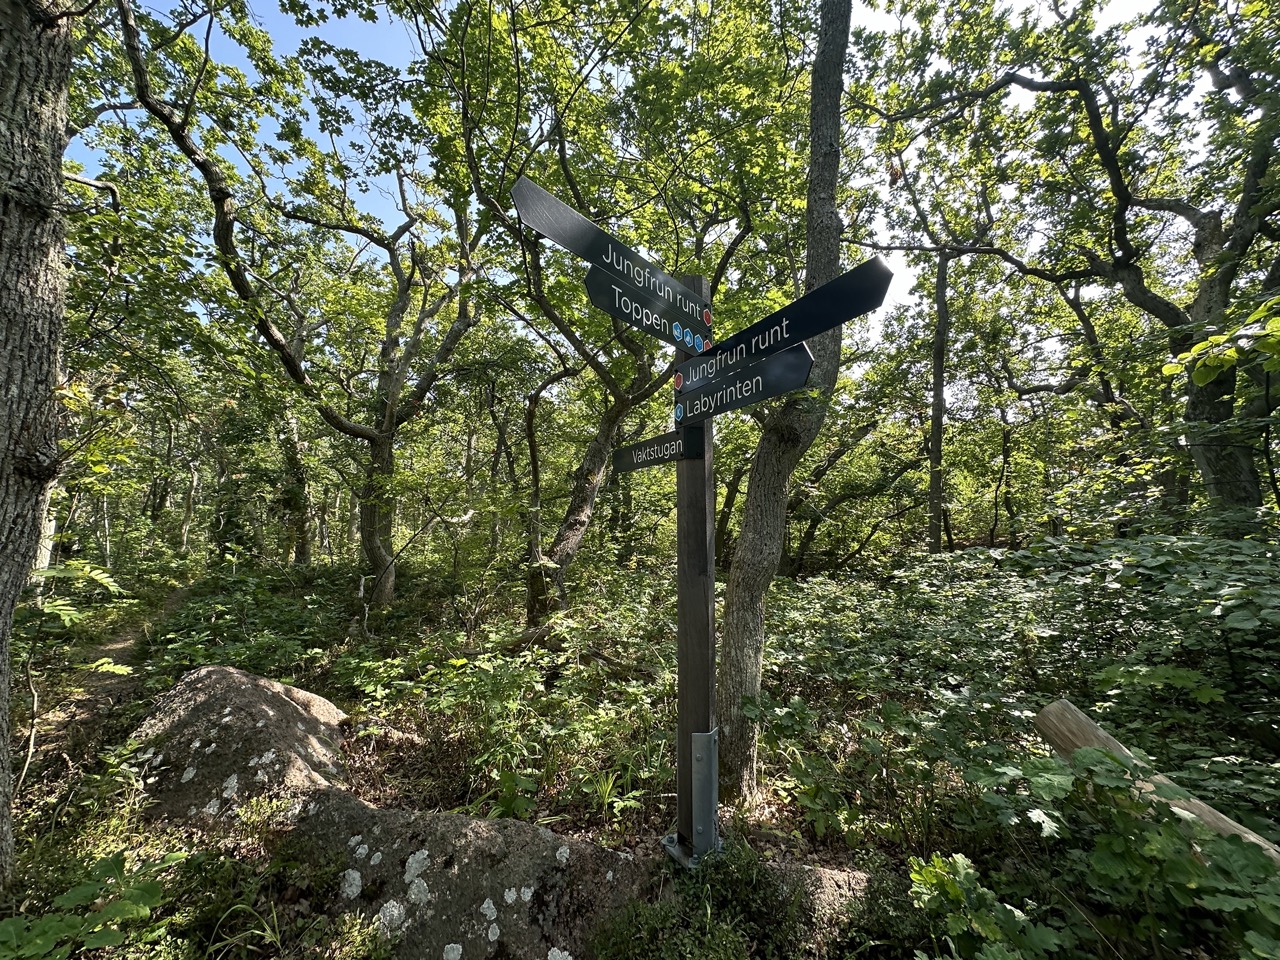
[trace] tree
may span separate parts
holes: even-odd
[[[917,233],[898,248],[994,257],[1028,284],[1047,284],[1079,318],[1081,342],[1089,343],[1089,326],[1102,324],[1102,291],[1116,290],[1165,334],[1168,352],[1176,356],[1213,332],[1226,331],[1280,285],[1280,194],[1273,168],[1278,128],[1273,24],[1261,7],[1231,8],[1168,0],[1126,26],[1098,28],[1096,3],[1086,1],[1072,8],[1055,7],[1053,19],[1030,13],[1017,18],[990,4],[973,4],[963,19],[944,23],[937,8],[907,2],[902,9],[916,24],[894,36],[865,34],[864,76],[894,77],[862,105],[870,135],[868,155],[892,166],[901,187],[888,193],[890,216]],[[1267,419],[1279,399],[1268,393],[1260,365],[1250,360],[1218,377],[1188,376],[1182,417],[1184,440],[1211,503],[1225,510],[1252,510],[1262,503],[1256,458]]]
[[[543,543],[543,476],[535,442],[530,444],[536,472],[530,521],[526,616],[533,627],[563,600],[567,571],[580,549],[606,476],[608,457],[626,418],[657,395],[671,374],[655,340],[584,306],[581,287],[571,276],[582,267],[541,245],[513,216],[506,196],[517,175],[528,175],[631,243],[655,251],[668,270],[710,276],[714,294],[758,225],[788,220],[794,211],[793,180],[784,160],[793,141],[794,110],[779,110],[773,90],[785,86],[796,36],[773,25],[771,5],[745,1],[710,16],[693,4],[659,8],[623,4],[591,12],[590,22],[533,4],[507,11],[464,2],[449,10],[409,3],[430,80],[418,110],[463,135],[446,160],[490,213],[525,270],[491,296],[546,345],[556,364],[546,386],[528,394],[532,411],[563,371],[582,369],[596,382],[578,390],[590,403],[591,429],[580,436],[581,454],[566,481],[564,510],[549,543]],[[752,82],[727,91],[713,110],[706,103],[708,85],[752,51]],[[782,257],[771,250],[764,261],[772,267]],[[746,263],[741,270],[754,278],[756,264]]]
[[[754,792],[758,729],[744,716],[744,699],[759,696],[764,644],[764,600],[781,558],[786,525],[787,487],[791,474],[821,428],[840,367],[843,330],[839,326],[809,342],[815,360],[810,382],[817,392],[787,400],[769,413],[752,461],[742,525],[725,593],[723,637],[717,680],[717,714],[721,731],[721,791],[731,799]],[[848,44],[851,13],[851,0],[823,0],[811,89],[805,286],[809,291],[835,278],[839,274],[842,224],[837,199],[840,160],[843,65]]]
[[[253,26],[242,3],[201,10],[176,32],[137,17],[129,0],[117,0],[126,86],[203,181],[213,212],[211,231],[217,263],[259,337],[274,352],[284,372],[334,431],[361,444],[359,495],[360,537],[373,581],[366,598],[375,608],[388,604],[395,594],[394,488],[396,440],[405,424],[419,415],[462,338],[478,323],[479,315],[467,288],[477,274],[474,259],[489,229],[484,215],[475,223],[464,193],[431,193],[436,184],[416,170],[400,141],[428,135],[420,128],[408,131],[386,101],[397,80],[386,67],[317,41],[309,46],[308,63],[318,91],[316,104],[322,129],[337,131],[352,112],[342,98],[353,98],[365,114],[386,122],[371,125],[373,141],[345,157],[336,146],[324,152],[303,132],[299,88],[303,80],[297,61],[276,62],[267,35]],[[377,296],[380,329],[362,363],[347,369],[350,312],[333,299],[353,275],[388,292]],[[183,30],[206,18],[243,44],[261,79],[252,87],[238,71],[222,69]],[[402,221],[391,230],[357,209],[354,196],[378,176],[393,179]],[[258,101],[280,121],[280,137],[290,149],[258,149],[256,117],[227,111],[226,102]],[[273,217],[258,219],[239,200],[254,193],[216,150],[227,143],[237,149]],[[290,194],[287,199],[270,190],[270,163],[280,166]],[[164,35],[148,50],[144,45],[143,24]],[[314,273],[304,279],[296,270],[300,247]],[[355,343],[368,343],[370,331],[361,325]],[[375,268],[364,251],[374,251],[383,263]],[[163,81],[175,87],[172,99],[157,85]],[[252,251],[242,250],[244,233],[251,235]]]
[[[44,4],[33,0],[0,0],[0,189],[0,383],[0,531],[0,884],[8,883],[14,864],[9,715],[10,675],[10,638],[13,612],[35,557],[51,485],[58,472],[58,361],[66,285],[61,262],[63,237],[61,162],[65,144],[67,89],[71,62],[70,13],[59,3]]]

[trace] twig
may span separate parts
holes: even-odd
[[[19,795],[22,789],[35,752],[39,702],[38,693],[34,680],[33,665],[35,654],[44,631],[44,621],[40,620],[32,640],[24,667],[26,681],[32,700],[30,726],[23,766],[13,788],[13,796]]]

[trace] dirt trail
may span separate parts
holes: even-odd
[[[189,590],[181,587],[168,596],[160,609],[150,617],[90,646],[76,647],[67,652],[72,663],[90,665],[107,660],[116,665],[131,668],[128,672],[81,668],[69,664],[59,681],[51,686],[37,680],[36,688],[39,698],[35,742],[25,788],[33,786],[32,779],[42,772],[45,777],[58,775],[56,759],[61,756],[65,774],[94,756],[103,743],[110,729],[109,719],[119,706],[142,696],[144,679],[135,671],[143,659],[144,645],[155,625],[163,623],[186,601]],[[24,725],[14,752],[17,769],[21,770],[27,758],[29,729]],[[19,666],[14,675],[15,687],[26,687],[26,678]]]

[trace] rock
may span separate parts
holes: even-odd
[[[865,895],[869,877],[865,872],[787,864],[776,868],[786,881],[800,885],[805,892],[807,908],[814,920],[812,951],[816,956],[827,956],[827,943],[837,937],[843,925],[848,921],[851,905]]]
[[[322,850],[343,849],[342,896],[366,904],[386,934],[396,941],[396,955],[405,958],[511,958],[545,960],[549,956],[583,959],[590,956],[587,945],[601,922],[647,892],[659,860],[642,861],[594,845],[557,836],[547,829],[508,819],[481,820],[451,814],[427,814],[372,808],[345,791],[331,790],[316,796],[303,812],[296,828],[314,838]]]
[[[145,779],[153,816],[180,818],[223,815],[251,797],[285,791],[303,793],[338,782],[341,775],[341,723],[347,716],[330,702],[314,694],[229,667],[207,666],[185,674],[174,688],[161,697],[151,715],[132,736],[146,746],[138,757],[146,763]]]
[[[225,819],[249,798],[262,795],[292,797],[292,835],[306,839],[316,863],[338,862],[337,910],[360,911],[374,918],[403,958],[503,958],[507,960],[585,960],[588,943],[602,921],[634,899],[647,894],[662,860],[657,856],[643,861],[583,842],[561,838],[544,828],[513,820],[478,820],[461,816],[374,808],[343,787],[340,755],[342,711],[319,696],[226,667],[205,667],[184,676],[137,732],[153,816],[202,823]]]
[[[231,668],[210,666],[188,673],[165,695],[133,737],[140,742],[150,815],[193,824],[238,826],[237,809],[252,797],[289,797],[287,820],[294,839],[305,842],[311,862],[337,865],[336,911],[357,911],[373,918],[404,960],[588,960],[590,941],[602,923],[634,900],[651,896],[667,863],[655,841],[653,857],[641,859],[559,836],[542,827],[507,819],[479,820],[462,816],[376,808],[355,796],[344,786],[342,711],[322,697]],[[777,870],[805,887],[819,928],[815,954],[865,887],[865,874],[788,865]]]

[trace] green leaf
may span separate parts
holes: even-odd
[[[1221,368],[1202,362],[1196,366],[1192,374],[1192,378],[1195,384],[1199,386],[1205,386],[1214,380],[1222,372]]]
[[[100,921],[124,921],[146,919],[151,913],[149,906],[126,899],[119,899],[105,905],[94,917]]]
[[[98,899],[104,893],[104,883],[100,880],[94,880],[77,885],[54,899],[53,905],[61,909],[68,909],[86,905]]]
[[[1256,628],[1261,625],[1261,621],[1251,612],[1246,610],[1236,610],[1227,617],[1223,622],[1223,626],[1235,629],[1246,629],[1251,630]]]
[[[125,941],[127,935],[116,929],[108,927],[93,932],[85,937],[83,943],[85,948],[90,949],[118,946]]]

